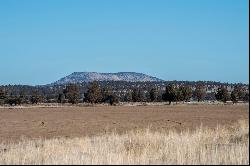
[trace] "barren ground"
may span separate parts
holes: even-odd
[[[163,106],[106,106],[84,107],[73,107],[51,108],[0,108],[0,142],[9,142],[21,140],[23,138],[27,138],[32,139],[42,137],[42,138],[65,137],[76,137],[96,135],[113,131],[120,133],[128,131],[132,129],[149,128],[160,131],[163,130],[175,129],[179,131],[185,129],[194,129],[200,126],[201,124],[206,127],[214,128],[218,125],[230,125],[241,119],[245,119],[249,121],[249,105],[176,105],[170,106],[167,105]]]

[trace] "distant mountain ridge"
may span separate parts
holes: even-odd
[[[141,73],[131,72],[125,72],[111,73],[107,73],[89,72],[75,72],[53,83],[52,84],[56,85],[72,83],[93,82],[91,81],[118,81],[137,82],[144,82],[163,81],[163,80],[158,78]]]

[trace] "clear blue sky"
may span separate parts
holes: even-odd
[[[40,85],[50,83],[76,71],[116,72],[125,71],[141,72],[167,80],[208,80],[226,82],[241,82],[248,83],[249,65],[249,0],[128,0],[77,0],[29,0],[0,0],[0,84],[17,84]]]

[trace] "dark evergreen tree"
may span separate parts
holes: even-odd
[[[28,104],[29,102],[29,101],[26,90],[25,89],[21,89],[19,95],[19,100],[20,104]]]
[[[84,96],[85,96],[85,101],[89,102],[93,104],[93,103],[97,103],[101,101],[102,98],[101,93],[100,87],[98,83],[95,81],[91,83],[90,83],[88,87],[88,89]]]
[[[0,105],[3,105],[5,102],[6,97],[6,93],[4,89],[5,88],[1,88],[0,86]]]
[[[172,84],[170,84],[166,86],[166,88],[165,92],[162,97],[162,98],[164,101],[168,101],[170,105],[171,103],[172,102],[177,100],[177,92],[176,87]]]
[[[158,92],[156,88],[152,88],[149,93],[149,97],[151,102],[152,102],[156,101],[158,96]]]
[[[144,95],[141,89],[139,88],[134,88],[132,92],[132,101],[135,102],[140,102],[144,101]]]
[[[191,100],[190,99],[192,96],[192,91],[191,87],[187,86],[181,86],[180,89],[181,93],[182,91],[183,98],[181,98],[185,101]]]
[[[227,88],[226,88],[223,86],[217,89],[217,94],[216,92],[215,96],[218,101],[223,101],[225,104],[226,102],[227,101],[230,99],[229,94]]]
[[[67,85],[66,86],[66,87],[64,91],[65,96],[68,100],[68,102],[73,104],[77,104],[79,101],[80,94],[79,85],[75,84],[69,84]]]
[[[182,87],[178,87],[180,88],[176,88],[176,97],[175,101],[177,102],[178,101],[184,101],[183,90],[182,92]]]
[[[108,100],[110,105],[114,105],[118,103],[119,103],[119,101],[118,97],[114,94],[110,94],[108,97]]]
[[[128,91],[125,95],[124,101],[127,102],[132,102],[133,101],[132,92],[130,91]]]
[[[64,93],[59,93],[57,102],[60,103],[65,103],[65,97]]]
[[[43,101],[43,97],[41,94],[40,96],[38,90],[34,90],[32,93],[32,95],[30,99],[30,102],[33,104],[41,103]]]
[[[240,100],[244,100],[244,92],[242,87],[238,85],[236,85],[231,93],[231,99],[233,103],[236,103]]]
[[[104,86],[106,87],[102,88],[101,93],[101,99],[102,97],[101,102],[109,102],[110,97],[112,93],[111,88],[108,86]]]
[[[204,85],[200,84],[198,84],[198,86],[197,84],[194,92],[194,96],[197,100],[198,102],[203,101],[206,94],[206,90]]]
[[[249,102],[249,92],[246,92],[244,95],[243,101],[244,100],[245,102]]]

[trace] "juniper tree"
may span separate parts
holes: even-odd
[[[104,86],[106,87],[102,88],[101,93],[101,102],[108,102],[109,100],[109,98],[112,93],[111,88],[108,86]]]
[[[3,105],[5,103],[6,95],[5,90],[4,89],[0,87],[0,105]]]
[[[184,86],[183,92],[184,100],[186,101],[190,100],[190,99],[192,96],[192,90],[190,86]]]
[[[84,96],[85,96],[85,100],[88,102],[93,103],[91,104],[96,103],[98,103],[101,99],[101,91],[99,85],[95,80],[94,82],[90,83],[88,87],[88,89]]]
[[[144,96],[143,91],[139,88],[134,88],[132,92],[132,101],[135,102],[140,102],[144,101]]]
[[[233,103],[237,103],[239,100],[243,100],[244,96],[244,92],[242,87],[238,85],[236,85],[231,93],[231,99]]]
[[[124,100],[127,102],[132,102],[133,101],[132,92],[133,91],[128,91],[125,96]]]
[[[153,102],[157,100],[158,94],[158,93],[156,88],[152,88],[149,93],[149,97],[151,102]]]
[[[65,97],[67,98],[69,103],[76,104],[79,102],[80,92],[79,85],[75,84],[68,84],[64,90]]]
[[[110,105],[113,105],[119,103],[119,101],[118,97],[114,94],[113,93],[108,96],[108,101]]]
[[[59,103],[65,103],[65,95],[63,93],[59,93],[57,101]]]
[[[203,100],[204,100],[205,94],[206,96],[206,91],[204,85],[198,84],[198,86],[197,84],[194,92],[194,96],[197,100],[199,102]]]
[[[217,100],[222,101],[223,101],[225,104],[227,100],[228,101],[230,97],[229,98],[229,94],[227,88],[224,87],[224,86],[220,86],[222,87],[218,88],[216,93],[215,96]]]
[[[172,102],[177,100],[177,91],[176,87],[172,84],[170,84],[166,86],[166,89],[164,94],[163,92],[162,98],[164,101],[168,101],[170,105],[171,103]]]
[[[249,92],[246,92],[244,95],[243,99],[245,102],[249,102]]]
[[[36,104],[42,102],[43,102],[44,97],[40,94],[39,93],[37,89],[35,90],[33,90],[32,93],[30,100],[30,101],[32,104]]]

